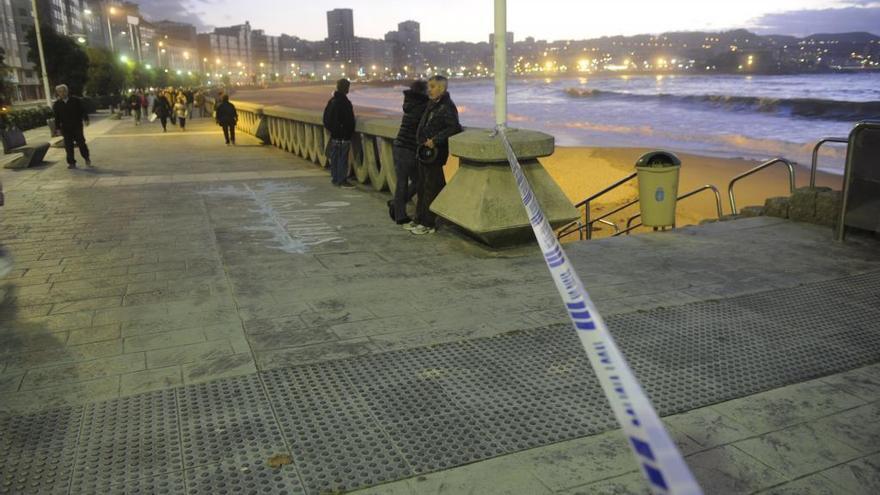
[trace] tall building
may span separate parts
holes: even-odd
[[[85,34],[83,22],[84,11],[86,7],[83,0],[37,0],[37,7],[41,23],[50,26],[56,33],[72,36],[76,36]]]
[[[417,68],[422,69],[421,43],[420,34],[420,25],[417,21],[408,20],[398,24],[397,39],[397,46],[395,64],[399,67]]]
[[[327,12],[327,17],[328,33],[327,42],[330,53],[332,59],[352,63],[357,62],[356,41],[354,34],[353,15],[352,9],[335,9]]]
[[[245,24],[227,27],[215,28],[214,32],[197,35],[198,50],[204,66],[203,70],[210,73],[225,75],[238,82],[255,82],[259,78],[274,78],[276,73],[282,73],[280,37],[265,34],[263,30],[252,30],[250,23],[245,21]]]

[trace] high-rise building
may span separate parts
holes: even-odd
[[[270,79],[283,72],[281,65],[281,50],[279,37],[265,34],[263,30],[252,30],[250,23],[246,21],[243,25],[215,28],[214,32],[197,35],[199,55],[202,59],[204,72],[226,75],[235,80],[253,83],[262,78]]]
[[[85,32],[83,22],[84,11],[86,7],[83,0],[37,0],[37,7],[41,23],[50,27],[57,33],[70,36],[83,35]]]
[[[328,35],[327,40],[328,48],[332,59],[352,63],[357,62],[356,43],[354,34],[353,15],[352,9],[335,9],[327,12]]]
[[[408,20],[398,24],[396,57],[395,64],[399,67],[418,68],[418,70],[422,69],[421,43],[420,34],[420,25],[417,21]]]

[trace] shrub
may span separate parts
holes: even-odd
[[[44,107],[23,108],[19,109],[13,108],[3,111],[0,118],[0,128],[15,127],[23,131],[47,125],[47,119],[52,118],[53,113],[50,107]]]

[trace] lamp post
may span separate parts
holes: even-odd
[[[49,81],[46,66],[45,55],[42,41],[40,21],[39,19],[36,0],[32,0],[32,13],[34,20],[35,33],[40,61],[44,90],[46,101],[49,106],[52,105]]]
[[[494,56],[495,76],[494,80],[495,100],[495,121],[496,127],[506,127],[507,113],[507,55],[506,36],[507,32],[506,23],[506,0],[495,0],[495,6],[494,27],[495,31],[494,42]]]
[[[111,6],[106,9],[107,14],[106,19],[107,17],[107,23],[109,43],[111,52],[115,52],[114,42],[111,21],[111,16],[116,13],[115,7]]]

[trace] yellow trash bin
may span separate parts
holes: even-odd
[[[637,161],[636,165],[639,187],[639,196],[642,225],[652,227],[659,227],[674,226],[678,192],[679,174],[681,163],[680,159],[672,153],[663,151],[654,151],[645,154]]]

